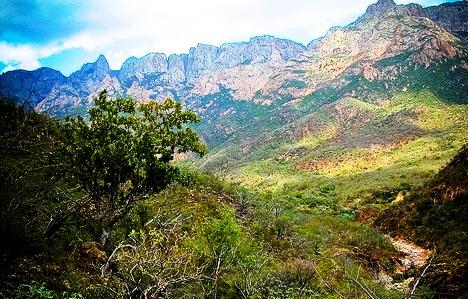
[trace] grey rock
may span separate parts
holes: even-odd
[[[468,40],[468,1],[459,1],[457,2],[449,3],[445,3],[438,6],[428,7],[424,9],[428,17],[432,20],[436,22],[443,27],[448,31],[453,33],[463,39]]]
[[[172,83],[181,83],[185,81],[186,80],[185,71],[186,59],[186,55],[179,55],[173,54],[169,56],[168,61],[168,71],[171,84]]]
[[[151,75],[165,73],[168,71],[168,62],[165,54],[159,53],[150,53],[139,59],[134,57],[132,57],[126,60],[122,66],[120,71],[118,75],[118,79],[123,83],[128,86],[131,81],[144,79],[146,76]]]
[[[198,44],[197,47],[192,47],[189,52],[187,59],[187,64],[186,73],[187,81],[192,82],[194,79],[207,72],[215,70],[215,62],[218,52],[218,48],[214,46],[203,44]]]
[[[19,98],[21,102],[27,101],[30,106],[34,107],[48,95],[55,86],[64,84],[68,79],[60,72],[50,68],[44,67],[33,71],[18,70],[6,72],[0,76],[0,95],[4,97],[15,97]]]
[[[87,95],[94,90],[96,85],[97,85],[107,76],[112,75],[109,65],[104,55],[100,55],[98,59],[94,63],[90,63],[84,64],[80,70],[75,72],[70,75],[69,79],[72,86],[78,90],[82,90],[79,94],[84,96]]]
[[[366,13],[368,15],[376,15],[384,12],[395,7],[396,7],[396,3],[392,0],[380,0],[376,3],[371,5],[367,8]]]

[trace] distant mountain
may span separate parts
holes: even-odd
[[[37,110],[60,116],[85,113],[97,93],[104,89],[113,95],[130,96],[140,101],[151,99],[160,100],[169,97],[177,99],[201,115],[202,123],[198,128],[211,148],[232,143],[241,147],[242,159],[248,159],[248,153],[273,140],[287,138],[298,139],[317,133],[317,126],[307,123],[303,117],[312,118],[320,107],[340,113],[350,103],[340,104],[342,99],[357,99],[361,102],[381,106],[383,101],[402,91],[414,92],[429,89],[444,101],[467,103],[468,67],[467,45],[460,37],[467,33],[466,1],[425,8],[415,4],[397,5],[391,0],[380,0],[368,8],[359,19],[345,27],[333,27],[324,37],[314,40],[307,47],[289,40],[266,36],[254,37],[247,42],[223,44],[219,47],[201,44],[191,48],[188,54],[166,56],[159,53],[151,53],[139,58],[132,57],[126,60],[120,70],[111,70],[105,57],[101,55],[96,62],[83,65],[81,69],[66,77],[51,69],[44,68],[34,71],[11,71],[0,75],[0,93],[5,96],[16,97],[22,102],[26,101]],[[390,140],[396,140],[405,134],[394,135]]]
[[[287,66],[296,64],[306,50],[304,46],[290,41],[267,36],[253,38],[248,42],[223,45],[219,47],[201,44],[189,50],[189,54],[165,56],[159,53],[151,53],[141,58],[132,57],[126,60],[119,71],[111,71],[105,57],[101,55],[96,62],[85,64],[80,70],[73,73],[68,77],[51,77],[42,69],[30,72],[24,71],[11,71],[0,76],[0,90],[3,95],[25,99],[24,90],[33,89],[37,91],[34,100],[29,102],[35,109],[57,115],[67,114],[88,105],[96,93],[104,89],[116,94],[131,96],[139,100],[154,99],[158,100],[168,97],[187,99],[211,94],[219,91],[220,86],[230,89],[237,100],[253,100],[260,88],[267,86],[274,76],[294,77],[294,74],[284,74]],[[47,82],[47,88],[44,88],[40,82]]]
[[[39,110],[58,115],[73,113],[74,109],[86,108],[97,92],[105,88],[117,94],[132,96],[140,100],[172,97],[188,102],[196,102],[200,98],[214,94],[225,88],[234,100],[244,100],[265,105],[288,100],[298,100],[346,72],[363,72],[368,80],[380,75],[371,62],[398,55],[403,52],[415,51],[411,59],[426,66],[444,57],[452,58],[462,53],[455,37],[427,19],[431,19],[452,33],[462,36],[467,32],[467,0],[423,9],[420,5],[397,6],[392,0],[381,0],[369,7],[364,15],[354,23],[344,28],[334,28],[324,37],[310,43],[307,48],[298,43],[269,36],[254,37],[248,42],[224,44],[219,47],[201,44],[191,49],[188,54],[166,56],[158,53],[151,53],[141,58],[130,57],[118,71],[111,71],[104,56],[100,56],[96,62],[87,64],[67,78],[55,71],[45,68],[30,72],[22,71],[11,71],[0,76],[0,92],[4,95],[17,97],[21,100],[28,98],[31,105]],[[194,103],[195,109],[204,107]],[[399,22],[402,17],[406,22]]]
[[[4,73],[0,77],[0,90],[2,95],[17,98],[22,102],[27,101],[30,106],[35,107],[49,95],[55,86],[59,86],[66,83],[68,79],[58,71],[44,67],[33,71],[17,70]]]

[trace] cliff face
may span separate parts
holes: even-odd
[[[384,12],[394,8],[396,5],[394,1],[392,0],[378,0],[378,2],[369,6],[366,11],[366,15],[373,16]]]
[[[426,8],[425,10],[427,17],[436,22],[447,30],[458,36],[466,41],[468,38],[468,1],[465,0],[452,3],[445,3],[439,6],[435,6]]]
[[[220,93],[226,94],[235,101],[240,100],[267,106],[276,106],[293,101],[298,101],[315,91],[327,85],[337,89],[344,83],[337,81],[340,77],[361,74],[368,80],[391,79],[407,70],[391,65],[380,67],[378,61],[407,54],[406,60],[425,67],[444,59],[451,59],[464,53],[464,47],[458,45],[458,38],[446,30],[462,36],[467,28],[466,1],[427,8],[414,4],[397,6],[392,0],[380,0],[368,8],[365,14],[355,22],[345,27],[332,28],[324,37],[315,41],[306,47],[295,42],[270,36],[253,37],[249,42],[224,44],[219,47],[201,44],[191,48],[188,54],[166,56],[159,53],[151,53],[140,58],[130,57],[117,72],[110,70],[106,58],[101,56],[93,63],[88,63],[68,78],[51,69],[43,68],[33,72],[19,71],[8,72],[0,76],[0,90],[2,94],[25,99],[32,88],[36,91],[30,99],[31,105],[37,109],[60,115],[86,107],[100,90],[107,89],[111,94],[132,96],[138,100],[160,100],[166,97],[173,97],[190,104],[193,109],[202,111],[207,98]]]
[[[58,71],[48,68],[42,68],[32,71],[18,70],[5,73],[0,76],[0,95],[7,97],[17,97],[21,102],[25,102],[33,107],[35,107],[50,93],[54,86],[58,86],[67,82],[67,78]]]
[[[125,86],[131,85],[132,81],[138,81],[143,79],[147,76],[149,76],[160,73],[168,73],[168,62],[165,54],[155,53],[150,53],[139,59],[133,57],[126,60],[122,66],[121,70],[119,71],[118,78]]]

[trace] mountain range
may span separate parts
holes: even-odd
[[[160,53],[150,53],[140,58],[132,57],[125,61],[120,70],[111,70],[105,57],[101,55],[95,62],[86,64],[68,77],[53,69],[43,68],[33,71],[16,70],[0,75],[0,94],[30,105],[36,110],[57,116],[85,114],[95,96],[105,88],[112,96],[131,96],[139,101],[160,100],[169,97],[181,101],[201,116],[202,122],[197,127],[211,151],[201,162],[206,169],[228,168],[238,176],[259,177],[259,181],[248,179],[253,184],[269,184],[267,169],[274,173],[294,173],[301,181],[310,179],[310,175],[336,173],[368,173],[369,183],[365,188],[371,188],[376,182],[371,175],[390,151],[399,150],[406,159],[404,163],[415,163],[414,147],[423,142],[434,145],[432,152],[428,154],[427,169],[410,174],[414,182],[440,167],[461,146],[468,130],[466,105],[468,101],[468,1],[462,1],[424,8],[418,4],[397,5],[391,0],[379,0],[354,22],[346,26],[331,28],[325,36],[312,41],[306,46],[289,40],[266,36],[253,37],[247,42],[224,44],[218,47],[199,43],[186,54],[166,56]],[[289,175],[286,181],[272,176],[273,186],[282,187],[295,176]],[[403,168],[391,172],[392,177],[398,177]],[[377,161],[373,170],[368,161]],[[395,186],[406,179],[395,179]],[[400,156],[391,163],[401,162]],[[350,191],[345,183],[342,188]]]
[[[95,97],[105,88],[110,96],[129,96],[141,102],[174,98],[201,116],[201,122],[194,126],[208,146],[208,153],[200,159],[190,155],[176,161],[184,181],[144,201],[135,214],[146,218],[153,209],[187,213],[187,222],[194,226],[183,235],[193,236],[225,202],[234,207],[232,217],[239,220],[265,249],[274,266],[264,273],[281,273],[271,283],[280,287],[275,295],[291,294],[282,281],[298,282],[304,274],[315,281],[311,288],[314,297],[367,298],[398,298],[419,296],[423,298],[464,298],[468,286],[465,281],[467,260],[466,238],[468,141],[468,1],[461,1],[425,8],[416,4],[398,5],[391,0],[380,0],[368,7],[363,15],[347,26],[331,28],[326,35],[305,45],[271,36],[252,37],[249,41],[215,46],[199,44],[182,55],[154,53],[127,59],[119,70],[112,70],[103,54],[68,77],[53,69],[43,68],[34,71],[16,70],[0,74],[0,98],[13,98],[21,105],[57,117],[80,115],[85,116]],[[5,193],[18,189],[13,202],[24,203],[28,210],[37,210],[27,200],[29,193],[36,198],[34,184],[51,191],[48,167],[21,165],[21,170],[11,169],[12,161],[34,160],[35,147],[17,155],[23,141],[5,129],[5,170]],[[14,113],[6,110],[4,124],[35,140],[48,136],[48,126],[22,130],[36,118],[50,120],[42,115],[18,109],[21,121],[10,121]],[[7,217],[3,229],[10,236],[20,235]],[[41,152],[39,163],[50,164],[51,158]],[[39,206],[49,210],[49,193],[43,192],[47,199]],[[215,227],[231,227],[230,221],[217,223]],[[27,219],[29,233],[31,220],[20,210],[21,219]],[[39,254],[40,262],[29,263],[34,266],[47,265]],[[233,284],[232,272],[227,270],[228,284]],[[45,224],[50,221],[47,213],[41,213]],[[201,168],[219,177],[197,172]],[[145,227],[152,222],[138,218]],[[93,274],[86,265],[86,279]],[[299,267],[284,262],[293,260]],[[359,297],[359,287],[366,293]],[[37,178],[31,185],[29,177]]]
[[[325,36],[311,42],[306,46],[289,40],[266,36],[251,38],[249,42],[223,44],[219,47],[201,44],[191,48],[188,54],[166,56],[160,53],[150,53],[140,58],[131,57],[124,62],[120,70],[111,70],[105,57],[101,55],[94,63],[87,63],[79,70],[66,77],[59,72],[49,68],[43,68],[33,71],[16,70],[4,73],[0,78],[0,91],[2,95],[28,100],[35,109],[57,115],[66,114],[89,104],[93,97],[103,89],[118,94],[131,96],[139,100],[174,98],[193,104],[195,109],[204,109],[206,105],[195,102],[226,89],[233,100],[245,101],[268,106],[289,101],[297,101],[342,76],[362,74],[366,80],[373,80],[391,73],[401,73],[402,70],[379,70],[376,62],[404,53],[413,52],[405,60],[428,67],[432,62],[463,55],[465,51],[458,45],[468,32],[467,1],[448,3],[439,6],[424,8],[416,4],[397,5],[391,0],[381,0],[369,7],[364,15],[348,26],[332,28]]]

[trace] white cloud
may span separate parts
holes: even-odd
[[[12,66],[30,69],[38,67],[38,59],[57,53],[65,49],[76,48],[100,52],[106,55],[112,68],[118,69],[126,58],[133,56],[141,57],[149,52],[178,53],[187,53],[190,47],[200,43],[219,45],[226,42],[247,41],[251,36],[267,34],[290,39],[306,44],[312,40],[325,34],[330,27],[337,25],[344,25],[354,20],[365,11],[366,7],[377,0],[314,0],[290,0],[286,2],[282,0],[175,0],[169,1],[149,0],[90,0],[88,4],[81,6],[79,13],[87,27],[82,31],[58,43],[42,47],[12,46],[5,43],[0,44],[0,60]],[[406,0],[399,0],[398,3],[406,3],[411,1]],[[426,0],[410,2],[429,3]]]
[[[88,38],[82,39],[81,44],[87,49],[98,49],[105,54],[112,68],[119,68],[125,59],[131,56],[142,56],[152,51],[162,52],[168,55],[172,53],[187,53],[190,47],[200,43],[219,45],[226,42],[247,41],[251,36],[269,34],[294,40],[306,44],[325,33],[330,27],[338,24],[343,25],[351,21],[364,12],[366,7],[374,0],[349,1],[337,0],[320,0],[316,1],[290,0],[286,3],[280,0],[230,0],[220,1],[216,0],[194,1],[175,0],[169,1],[135,0],[131,4],[126,0],[93,0],[87,8],[85,20],[93,30],[86,33]]]
[[[35,47],[28,45],[11,45],[5,42],[0,42],[0,61],[4,62],[7,66],[3,69],[3,73],[9,70],[20,69],[31,70],[39,68],[41,66],[38,60],[41,58],[49,56],[60,51],[60,47],[56,45],[51,45],[39,47]]]

